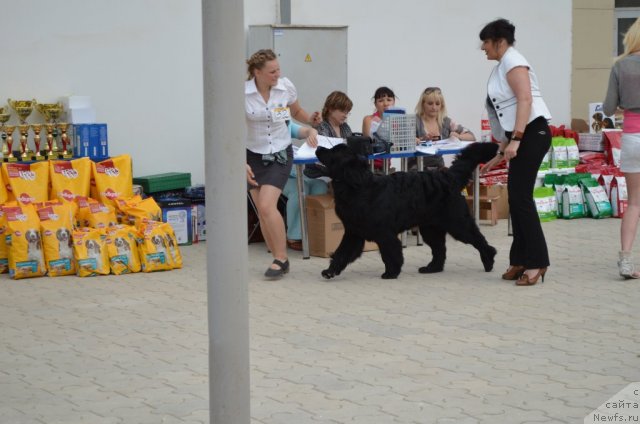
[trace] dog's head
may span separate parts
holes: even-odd
[[[56,237],[61,243],[66,244],[70,244],[71,242],[71,237],[70,232],[68,229],[64,228],[59,228],[56,232]]]
[[[122,237],[116,237],[114,241],[114,245],[115,245],[117,249],[122,250],[129,250],[130,247],[128,242]]]
[[[358,187],[365,183],[372,175],[365,156],[360,155],[347,145],[343,144],[339,144],[330,149],[319,147],[316,150],[316,155],[319,160],[325,167],[326,171],[326,175],[336,182],[344,183],[353,187]]]
[[[38,244],[40,240],[40,232],[34,229],[29,229],[25,231],[25,237],[28,243],[31,244]]]
[[[85,242],[85,244],[87,251],[91,254],[99,254],[100,252],[100,246],[97,241],[93,240],[90,239]]]
[[[151,241],[156,248],[157,249],[161,247],[163,248],[165,247],[164,238],[160,235],[157,234],[151,237]]]

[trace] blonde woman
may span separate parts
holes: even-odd
[[[290,131],[288,125],[292,118],[310,125],[317,125],[320,121],[319,111],[310,115],[299,105],[296,88],[291,81],[280,76],[280,67],[275,53],[271,50],[266,49],[255,52],[247,62],[248,68],[248,79],[245,84],[245,113],[247,128],[246,146],[247,150],[247,181],[250,194],[257,207],[261,230],[268,248],[272,253],[274,260],[265,273],[266,279],[278,279],[290,270],[287,253],[285,223],[277,207],[278,200],[287,181],[292,168],[293,156]],[[314,136],[308,140],[314,148],[317,141]]]
[[[436,87],[428,87],[423,92],[419,100],[415,110],[417,119],[416,122],[416,136],[421,140],[438,140],[453,137],[463,141],[475,141],[475,136],[470,130],[457,123],[447,116],[447,111],[444,97],[440,88]]]
[[[640,278],[640,270],[636,269],[631,258],[631,253],[640,217],[640,18],[634,22],[623,38],[624,52],[616,61],[611,70],[607,94],[603,105],[604,115],[613,115],[618,107],[624,111],[622,142],[620,158],[620,168],[626,179],[628,198],[628,205],[621,222],[621,249],[618,262],[619,274],[626,279],[633,278]]]

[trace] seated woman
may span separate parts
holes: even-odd
[[[333,91],[326,99],[322,111],[322,121],[317,128],[319,135],[330,137],[347,138],[353,134],[351,128],[346,122],[352,108],[353,104],[347,95],[340,91]]]
[[[373,114],[364,117],[362,127],[362,134],[367,137],[371,137],[376,131],[381,123],[384,111],[389,108],[395,106],[396,97],[393,91],[389,87],[383,86],[375,90],[373,98],[375,110]],[[374,159],[374,166],[377,171],[383,168],[383,159]]]
[[[286,209],[287,239],[287,246],[292,249],[302,251],[300,211],[298,198],[296,166],[293,166],[289,176],[288,180],[283,189],[283,195],[287,197]],[[326,182],[321,179],[313,179],[303,176],[304,190],[306,195],[315,195],[326,194],[328,187]],[[302,139],[306,139],[310,138],[315,140],[318,134],[317,130],[313,128],[301,126],[291,121],[289,125],[292,138]]]
[[[475,136],[470,130],[458,124],[448,117],[444,98],[441,89],[437,87],[428,87],[423,92],[415,109],[416,115],[416,134],[417,142],[431,140],[443,140],[449,138],[454,138],[464,141],[475,141]],[[428,157],[430,158],[425,157],[425,166],[440,168],[444,166],[444,162],[441,156]]]

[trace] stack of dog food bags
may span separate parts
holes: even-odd
[[[74,257],[72,239],[72,234],[75,218],[76,204],[71,202],[57,202],[52,204],[45,204],[37,209],[39,218],[46,266],[49,277],[68,275],[76,274],[76,262]]]
[[[33,205],[21,205],[15,202],[4,204],[3,209],[7,223],[8,232],[7,241],[9,274],[11,278],[19,279],[42,276],[46,273],[45,261],[40,232],[40,221],[37,213]]]

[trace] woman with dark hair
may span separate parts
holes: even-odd
[[[250,194],[257,207],[261,230],[268,248],[272,253],[274,260],[265,273],[267,280],[280,278],[289,271],[289,263],[287,254],[285,226],[284,221],[277,207],[278,200],[287,181],[292,167],[293,157],[290,132],[288,124],[292,118],[316,126],[319,122],[319,112],[310,115],[299,105],[296,88],[289,79],[280,77],[280,67],[275,53],[270,49],[256,51],[248,60],[248,78],[245,84],[245,113],[247,128],[246,146],[247,150],[247,178]],[[313,138],[308,141],[314,145],[317,141]]]
[[[317,128],[318,134],[329,137],[346,138],[352,135],[352,131],[346,120],[349,115],[352,108],[353,104],[349,97],[344,93],[340,91],[334,91],[328,95],[325,101],[321,115],[323,120]]]
[[[395,105],[396,96],[390,88],[383,86],[376,89],[373,98],[375,110],[373,114],[365,116],[363,120],[362,130],[363,136],[371,137],[373,133],[375,133],[382,120],[383,114],[386,109]]]
[[[508,198],[513,230],[513,239],[510,251],[510,266],[501,277],[507,280],[516,280],[517,286],[531,286],[544,277],[550,263],[546,242],[533,198],[533,191],[539,167],[551,144],[551,135],[548,123],[551,115],[540,93],[536,74],[524,56],[513,47],[515,40],[515,26],[506,19],[499,19],[487,24],[481,31],[479,35],[487,59],[498,61],[489,78],[486,104],[493,137],[501,142],[497,155],[480,170],[484,173],[505,159],[509,164],[508,179]]]

